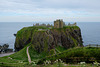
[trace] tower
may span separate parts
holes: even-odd
[[[59,19],[59,20],[54,21],[54,28],[63,28],[63,24],[64,26],[63,22],[64,24],[63,20]]]

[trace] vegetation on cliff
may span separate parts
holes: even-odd
[[[25,27],[18,31],[16,37],[15,46],[15,50],[18,51],[22,49],[25,45],[29,44],[31,40],[32,34],[35,34],[33,33],[39,30],[37,29],[49,29],[47,28],[42,26],[36,27],[38,26],[33,26],[31,27]]]
[[[18,51],[22,49],[23,47],[29,43],[31,43],[32,47],[39,52],[44,51],[51,51],[49,50],[53,49],[58,45],[65,47],[66,49],[78,46],[83,46],[82,43],[81,31],[79,27],[77,26],[66,26],[63,28],[58,28],[60,29],[54,28],[50,29],[46,27],[38,26],[33,26],[31,27],[26,27],[17,32],[15,44],[15,50]],[[43,30],[38,30],[41,29]]]

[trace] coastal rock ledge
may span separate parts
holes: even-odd
[[[65,26],[62,28],[53,28],[53,27],[49,29],[49,28],[44,27],[40,26],[33,26],[31,27],[25,27],[17,32],[16,36],[15,45],[15,51],[17,51],[21,50],[25,46],[30,43],[33,48],[37,51],[39,52],[44,51],[50,51],[50,50],[55,48],[57,46],[61,46],[67,49],[70,48],[80,46],[80,47],[83,46],[83,43],[81,35],[81,31],[79,27],[77,26]]]

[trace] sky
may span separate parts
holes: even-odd
[[[66,22],[100,22],[100,0],[0,0],[0,22],[51,22],[57,19],[62,19]]]

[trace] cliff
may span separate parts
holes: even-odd
[[[77,26],[66,26],[62,28],[57,28],[59,29],[55,28],[49,29],[49,28],[38,26],[40,27],[36,26],[31,26],[33,27],[26,27],[18,31],[16,36],[15,47],[15,51],[19,51],[20,50],[29,43],[31,43],[31,45],[35,50],[39,52],[39,53],[43,51],[47,52],[51,50],[51,49],[55,49],[56,46],[61,46],[67,49],[70,48],[78,46],[83,46],[82,42],[81,31],[79,27]],[[38,29],[42,29],[43,30],[38,30]]]

